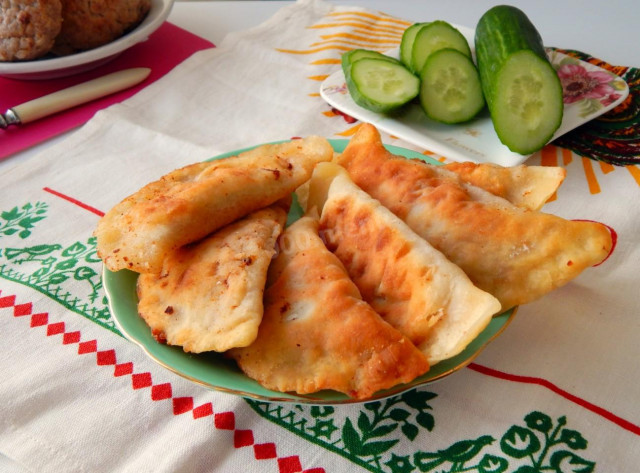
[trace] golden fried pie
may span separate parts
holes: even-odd
[[[566,170],[560,167],[519,165],[510,167],[505,167],[489,163],[455,162],[442,166],[442,168],[454,172],[464,181],[505,199],[519,207],[532,210],[540,210],[546,202],[550,199],[560,186],[566,177]]]
[[[187,352],[224,351],[230,348],[249,345],[256,337],[263,313],[263,295],[268,267],[276,249],[276,241],[285,225],[287,210],[275,204],[270,207],[256,211],[197,242],[169,252],[160,274],[142,274],[138,277],[137,288],[139,301],[138,312],[145,321],[158,341],[180,346]]]
[[[98,255],[109,270],[128,269],[139,272],[159,273],[168,253],[184,245],[196,241],[255,210],[265,207],[288,195],[309,178],[316,163],[330,160],[333,155],[332,147],[325,138],[313,136],[280,144],[265,145],[229,158],[193,164],[174,171],[147,185],[115,206],[99,221],[96,231]]]
[[[283,392],[293,391],[303,395],[326,389],[336,390],[356,399],[366,399],[377,391],[410,381],[428,370],[429,366],[421,352],[396,330],[382,320],[368,304],[362,300],[358,291],[338,259],[327,250],[318,234],[318,220],[310,216],[305,216],[287,228],[280,238],[279,254],[269,271],[269,282],[265,295],[265,312],[256,341],[248,347],[230,350],[229,355],[234,358],[245,373],[267,388]]]
[[[519,207],[532,210],[540,210],[550,199],[558,189],[566,177],[566,169],[555,166],[534,166],[522,165],[507,167],[491,163],[454,162],[440,166],[439,172],[445,175],[447,170],[459,176],[448,175],[454,179],[459,179],[461,183],[467,183],[485,190],[492,194],[505,199]],[[302,208],[306,209],[309,187],[309,180],[294,191]],[[338,162],[339,154],[334,154],[334,161]]]
[[[325,243],[344,265],[363,297],[387,322],[406,336],[427,356],[428,361],[432,364],[460,353],[487,325],[500,308],[499,302],[491,295],[475,287],[463,271],[409,228],[404,222],[354,184],[345,170],[334,163],[321,163],[315,168],[311,181],[308,204],[310,209],[317,208],[320,213],[320,228]]]
[[[375,127],[365,124],[358,131],[337,161],[346,168],[354,182],[407,223],[412,229],[464,270],[476,286],[496,296],[505,310],[513,306],[530,302],[567,283],[587,268],[603,261],[611,250],[612,242],[611,234],[605,226],[596,222],[572,221],[537,211],[524,210],[497,196],[451,176],[451,172],[427,165],[423,162],[395,156],[386,150]]]

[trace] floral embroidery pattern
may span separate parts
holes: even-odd
[[[583,450],[587,448],[588,443],[579,432],[565,428],[567,421],[565,416],[560,417],[554,427],[552,419],[546,414],[535,411],[524,417],[526,427],[514,425],[505,433],[500,441],[500,446],[503,452],[515,459],[527,459],[530,464],[522,466],[516,470],[516,473],[537,473],[547,471],[569,471],[587,473],[594,471],[595,463],[585,459],[576,454],[574,450]]]
[[[471,472],[482,473],[528,473],[559,472],[592,473],[596,464],[579,456],[576,451],[587,449],[587,442],[579,432],[566,428],[567,420],[563,415],[555,423],[550,416],[538,411],[531,412],[524,417],[524,425],[512,425],[498,440],[490,435],[482,435],[474,439],[459,440],[447,447],[433,450],[419,449],[414,453],[404,455],[393,449],[402,438],[413,441],[435,429],[435,420],[430,403],[438,395],[418,389],[381,401],[364,404],[362,409],[351,416],[344,416],[342,409],[329,406],[292,406],[247,400],[252,409],[261,416],[303,438],[343,457],[373,473],[410,473],[414,472],[437,473]],[[420,445],[428,443],[422,437]]]
[[[41,244],[29,246],[18,245],[17,237],[23,240],[30,236],[36,223],[46,218],[48,207],[46,203],[38,202],[34,204],[29,203],[0,213],[0,236],[14,244],[0,247],[0,277],[26,285],[52,298],[67,308],[88,318],[113,332],[118,333],[110,316],[106,298],[103,293],[100,272],[101,261],[97,256],[95,237],[90,237],[85,241],[77,241],[67,245],[57,243]]]
[[[30,236],[35,223],[43,219],[48,207],[46,203],[39,202],[34,205],[28,203],[19,208],[17,206],[8,211],[4,211],[0,213],[0,236],[4,235],[9,236],[17,233],[20,238],[24,239]]]

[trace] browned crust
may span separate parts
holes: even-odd
[[[383,146],[378,132],[371,125],[363,125],[338,160],[348,171],[355,183],[404,220],[411,228],[463,269],[476,285],[499,299],[504,309],[530,302],[565,284],[589,267],[602,261],[608,254],[612,244],[611,235],[604,225],[592,222],[569,221],[554,215],[520,209],[503,199],[482,201],[475,198],[460,180],[442,174],[436,166],[392,155]]]

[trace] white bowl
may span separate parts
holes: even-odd
[[[86,71],[99,66],[113,59],[125,50],[138,43],[146,40],[150,34],[160,27],[168,16],[175,0],[151,0],[151,9],[145,18],[134,30],[107,44],[93,49],[61,57],[49,57],[31,61],[13,62],[0,62],[0,76],[13,79],[32,80],[48,79],[66,76]]]

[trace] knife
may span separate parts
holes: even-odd
[[[53,114],[129,88],[141,82],[148,77],[152,69],[139,67],[123,70],[100,77],[32,100],[8,109],[4,115],[0,114],[0,129],[5,129],[11,125],[25,124]]]

